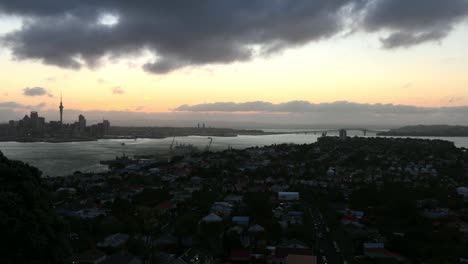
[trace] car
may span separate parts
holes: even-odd
[[[324,256],[322,256],[322,264],[328,264],[327,258]]]

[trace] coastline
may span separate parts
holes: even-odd
[[[266,132],[264,133],[250,133],[230,135],[218,135],[208,134],[210,135],[193,134],[170,136],[147,136],[143,137],[121,136],[108,136],[101,138],[97,138],[79,139],[75,138],[69,139],[22,139],[0,138],[0,142],[6,142],[29,143],[62,143],[85,142],[89,142],[98,141],[103,139],[107,139],[111,140],[120,139],[128,140],[137,139],[165,139],[175,137],[188,137],[192,136],[207,137],[234,138],[240,136],[261,136],[278,135],[299,134],[303,133],[287,132]],[[460,138],[468,137],[468,135],[449,135],[415,134],[407,134],[391,133],[385,132],[383,133],[377,133],[376,136],[379,137],[412,137],[435,138],[443,138],[447,137]]]
[[[136,137],[130,136],[106,136],[102,138],[97,138],[79,139],[75,138],[67,139],[24,139],[4,138],[0,138],[0,142],[7,142],[30,143],[61,143],[82,142],[88,142],[97,141],[103,139],[124,139],[128,140],[135,139],[163,139],[175,137],[187,137],[191,136],[210,137],[222,137],[226,138],[233,137],[237,137],[241,135],[252,136],[279,135],[277,134],[292,134],[290,133],[281,133],[267,132],[265,133],[256,133],[234,134],[228,134],[230,135],[222,134],[191,134],[181,135],[155,136]]]
[[[411,126],[406,126],[384,132],[378,133],[377,136],[389,136],[412,137],[468,137],[468,126],[438,125],[413,125]]]
[[[100,140],[98,138],[86,139],[78,139],[74,138],[70,139],[15,139],[7,138],[9,139],[1,138],[0,137],[0,142],[9,142],[28,143],[60,143],[79,142],[88,142]]]
[[[89,172],[102,170],[104,166],[99,164],[99,160],[110,160],[122,154],[123,149],[121,142],[128,142],[125,147],[125,153],[130,156],[139,155],[144,155],[163,154],[167,153],[172,139],[170,138],[165,140],[157,139],[140,139],[133,144],[132,140],[101,140],[89,142],[56,144],[48,143],[22,143],[12,142],[4,143],[0,142],[0,150],[9,158],[23,161],[40,168],[44,171],[44,175],[48,175],[52,177],[61,176],[67,174],[71,174],[76,171]],[[319,135],[292,134],[288,135],[282,135],[225,137],[214,138],[210,151],[222,151],[231,148],[236,149],[277,144],[310,144],[316,142]],[[209,142],[203,137],[184,137],[176,140],[183,144],[190,144],[203,150]],[[468,148],[468,137],[455,137],[451,138],[440,138],[440,140],[444,140],[452,142],[458,147]],[[358,133],[350,133],[348,137],[353,137]]]
[[[467,135],[444,135],[426,134],[407,134],[389,133],[378,133],[377,136],[384,137],[411,137],[409,138],[415,137],[434,138],[444,138],[448,137],[457,138],[461,138],[468,137],[468,133]]]

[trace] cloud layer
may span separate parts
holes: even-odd
[[[443,112],[447,113],[461,111],[468,111],[468,107],[421,107],[405,105],[383,104],[363,104],[345,101],[340,101],[329,103],[311,103],[307,101],[293,101],[277,104],[261,101],[256,101],[252,102],[239,103],[229,102],[221,102],[192,105],[182,105],[174,109],[174,111],[185,112],[227,112],[231,113],[242,112],[286,113],[356,113],[389,114],[397,114],[436,113]]]
[[[144,70],[154,73],[166,73],[186,66],[227,63],[249,60],[256,56],[268,55],[288,48],[331,37],[343,31],[385,32],[381,40],[384,48],[406,47],[430,41],[444,40],[456,24],[467,18],[468,4],[466,0],[324,0],[254,0],[246,1],[212,0],[188,1],[177,0],[169,1],[85,0],[48,0],[40,1],[18,0],[0,0],[0,12],[22,17],[24,22],[22,28],[6,35],[0,40],[11,48],[15,57],[21,59],[36,59],[48,64],[75,69],[98,66],[102,57],[121,57],[148,51],[153,55],[153,59],[141,66]]]
[[[289,128],[312,127],[318,128],[335,127],[371,127],[385,128],[419,124],[440,124],[463,125],[468,124],[468,106],[458,107],[434,107],[428,108],[412,106],[385,104],[362,104],[350,102],[340,102],[315,104],[303,101],[296,101],[278,104],[260,101],[247,103],[222,103],[204,104],[192,106],[181,106],[174,111],[161,113],[155,112],[137,112],[129,110],[123,111],[82,111],[74,109],[65,109],[64,118],[69,122],[76,120],[79,114],[84,114],[90,123],[101,121],[105,118],[110,120],[113,125],[140,126],[194,126],[198,123],[206,123],[211,126],[254,128],[266,128],[285,127]],[[13,119],[21,118],[31,110],[40,110],[40,115],[45,117],[49,120],[57,120],[59,116],[58,111],[55,107],[49,110],[44,109],[44,104],[29,106],[10,101],[11,102],[0,102],[0,123]]]
[[[450,32],[456,24],[466,18],[468,11],[468,2],[465,0],[452,0],[448,1],[432,0],[376,0],[374,1],[369,1],[363,21],[363,25],[367,30],[372,31],[387,30],[391,32],[387,37],[381,38],[381,42],[385,48],[406,47],[429,41],[436,41],[444,39]]]
[[[0,102],[0,110],[8,110],[12,111],[14,110],[18,110],[22,111],[30,109],[40,109],[46,106],[47,105],[43,102],[33,106],[21,104],[14,101],[6,101],[4,102]]]
[[[52,97],[52,96],[45,88],[39,87],[33,87],[31,88],[27,87],[23,89],[23,95],[26,96],[34,97],[35,96],[42,96],[46,95],[50,97]]]

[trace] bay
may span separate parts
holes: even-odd
[[[6,157],[10,159],[23,161],[42,170],[44,175],[51,177],[69,175],[76,171],[87,172],[99,172],[107,170],[107,166],[99,164],[99,161],[113,159],[124,152],[128,155],[167,154],[173,138],[166,138],[164,139],[104,139],[96,141],[84,142],[51,143],[37,142],[32,143],[10,142],[0,142],[0,149]],[[235,137],[212,137],[213,139],[210,150],[217,151],[229,148],[241,149],[251,147],[285,143],[304,144],[309,144],[317,141],[319,134],[295,134],[302,130],[283,130],[280,132],[291,132],[291,134],[286,134],[251,136],[243,135]],[[176,144],[192,144],[202,150],[206,148],[210,140],[206,137],[194,136],[178,137],[175,140]],[[468,137],[440,137],[439,139],[446,140],[454,142],[457,147],[468,147]],[[358,131],[349,131],[348,136],[363,136],[363,133]],[[376,135],[373,133],[367,133],[368,138]],[[332,136],[337,133],[329,133]]]

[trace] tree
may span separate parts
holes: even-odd
[[[41,173],[38,169],[18,161],[9,161],[0,151],[0,228],[1,232],[0,263],[63,263],[70,259],[71,252],[65,230],[65,226],[54,213],[51,207],[48,193],[41,181]]]
[[[176,219],[175,226],[175,233],[178,237],[182,237],[195,235],[197,231],[197,227],[199,216],[192,213],[186,213],[188,214],[181,215]]]

